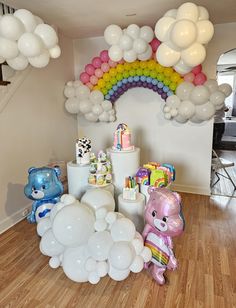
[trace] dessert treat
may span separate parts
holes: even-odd
[[[109,159],[107,157],[106,153],[102,151],[99,151],[99,152],[96,159],[95,153],[91,153],[91,158],[89,172],[88,182],[90,185],[101,186],[107,185],[111,183],[112,181],[111,167],[111,163]]]
[[[151,172],[150,169],[142,167],[141,167],[136,174],[136,181],[138,184],[149,185],[150,185],[150,176]]]
[[[91,142],[91,140],[87,138],[83,137],[84,138],[77,139],[76,142],[76,163],[80,165],[85,165],[90,163]]]
[[[123,151],[127,151],[134,150],[134,146],[132,145],[131,144],[131,133],[127,125],[123,123],[122,123],[118,125],[116,130],[114,134],[114,141],[112,149],[114,150]]]
[[[138,192],[139,192],[139,187],[136,182],[135,177],[127,177],[125,180],[125,187],[123,189],[123,199],[126,200],[136,200]]]

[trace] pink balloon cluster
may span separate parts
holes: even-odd
[[[193,84],[197,86],[198,85],[202,85],[206,82],[207,78],[207,77],[202,71],[202,66],[201,64],[194,67],[191,72],[187,73],[184,77],[184,81],[193,83]]]
[[[94,57],[91,62],[85,66],[85,71],[80,74],[80,81],[84,84],[91,90],[92,90],[93,86],[95,86],[100,78],[102,77],[104,73],[108,72],[110,68],[115,67],[119,63],[123,63],[123,61],[117,62],[112,61],[109,57],[108,52],[108,50],[103,50],[102,52],[101,50],[99,57]]]

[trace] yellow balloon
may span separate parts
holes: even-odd
[[[140,64],[140,68],[143,69],[147,68],[147,62],[145,61],[141,61]]]
[[[109,81],[110,79],[110,75],[108,73],[104,73],[103,76],[103,78],[105,81]]]
[[[93,90],[100,90],[100,87],[97,85],[93,87]]]
[[[124,65],[120,64],[118,64],[116,68],[116,69],[118,73],[122,73],[124,70]]]
[[[177,83],[178,85],[182,83],[184,81],[183,77],[182,79],[181,77]]]
[[[168,77],[172,75],[173,71],[173,69],[169,67],[165,67],[167,68],[164,68],[164,75]]]
[[[156,63],[155,68],[157,72],[158,73],[159,73],[163,72],[164,68],[163,66],[158,63]]]
[[[132,62],[131,65],[132,69],[136,69],[139,68],[139,61],[135,60],[137,61]]]
[[[98,82],[98,86],[101,88],[103,88],[105,85],[106,84],[104,80],[103,79],[99,79]]]
[[[128,71],[128,69],[129,71],[131,67],[130,63],[126,63],[128,62],[124,63],[124,69]]]
[[[111,68],[109,71],[109,75],[112,77],[115,77],[117,73],[117,70],[115,68]]]
[[[156,62],[152,59],[153,60],[149,60],[147,64],[148,68],[151,70],[153,70],[155,68],[156,64]]]
[[[179,74],[176,72],[174,72],[170,77],[171,81],[175,83],[177,83],[180,79],[181,78]]]

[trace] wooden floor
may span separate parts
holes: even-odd
[[[236,197],[236,191],[233,186],[231,182],[227,179],[221,176],[220,175],[220,180],[217,184],[212,187],[211,193],[214,195],[233,196]],[[218,156],[223,158],[229,161],[234,162],[235,165],[233,167],[229,167],[228,166],[227,171],[231,177],[235,184],[236,184],[236,151],[222,150],[217,150],[217,152]],[[220,173],[225,175],[225,173],[223,169],[219,170]],[[215,182],[217,178],[213,176],[213,183]]]
[[[88,283],[74,283],[66,277],[61,268],[54,270],[48,266],[48,257],[41,255],[38,247],[39,239],[35,230],[35,225],[30,225],[24,220],[0,236],[0,307],[44,307],[81,307],[85,308],[126,307],[165,307],[169,308],[176,307],[202,307],[211,308],[236,307],[236,198],[216,197],[211,197],[189,194],[182,194],[186,224],[186,229],[183,235],[175,241],[175,252],[179,262],[179,267],[177,271],[167,273],[168,283],[164,286],[158,286],[146,271],[136,274],[132,274],[125,280],[121,282],[115,282],[107,277],[103,278],[96,286]]]

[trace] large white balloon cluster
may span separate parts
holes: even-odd
[[[50,26],[44,23],[38,16],[34,16],[30,11],[23,9],[18,9],[13,15],[11,14],[0,16],[0,64],[6,61],[9,66],[16,70],[23,70],[27,67],[29,63],[36,68],[41,68],[46,66],[49,62],[51,58],[58,58],[61,53],[60,47],[58,45],[58,38],[54,29]]]
[[[189,82],[184,82],[179,85],[176,90],[176,95],[169,96],[167,99],[163,109],[164,117],[169,120],[173,119],[180,123],[184,123],[189,120],[193,122],[198,123],[208,120],[213,117],[216,111],[222,109],[224,105],[225,98],[231,94],[232,90],[231,86],[227,84],[221,84],[219,87],[215,80],[207,80],[204,85],[200,85],[196,86]]]
[[[42,237],[40,243],[40,251],[45,255],[50,256],[49,265],[53,268],[62,267],[66,275],[72,280],[78,282],[84,282],[88,281],[93,284],[99,283],[101,277],[108,275],[113,279],[119,281],[123,280],[128,277],[130,271],[137,273],[143,269],[144,263],[150,261],[151,257],[151,253],[150,249],[144,246],[142,236],[136,231],[133,223],[122,215],[114,212],[114,199],[110,192],[99,189],[94,190],[89,190],[83,198],[88,204],[79,203],[72,195],[63,195],[60,202],[56,204],[50,214],[50,218],[45,218],[40,221],[37,226],[37,232]]]
[[[147,26],[140,27],[136,24],[132,24],[122,31],[122,29],[117,25],[110,25],[105,29],[104,36],[106,42],[111,46],[108,52],[110,59],[116,62],[121,60],[122,58],[128,62],[132,62],[138,59],[144,61],[150,59],[152,55],[152,49],[149,44],[152,40],[154,36],[154,33],[151,27]]]
[[[200,64],[204,61],[206,55],[206,51],[203,45],[208,43],[211,39],[214,33],[214,29],[213,25],[209,20],[209,16],[208,12],[204,7],[195,5],[196,4],[188,2],[183,4],[177,9],[170,10],[156,23],[155,30],[155,35],[162,43],[157,50],[156,55],[158,61],[161,65],[169,67],[174,65],[174,69],[181,74],[185,74],[191,71],[192,68]]]
[[[90,92],[90,90],[87,86],[83,85],[81,81],[78,80],[74,81],[68,81],[64,89],[64,94],[67,99],[65,103],[65,107],[68,112],[73,114],[77,114],[79,113],[83,114],[86,120],[93,122],[101,121],[102,122],[113,122],[116,120],[115,115],[115,110],[114,110],[111,102],[107,100],[104,100],[104,96],[102,92],[98,90],[94,90]]]

